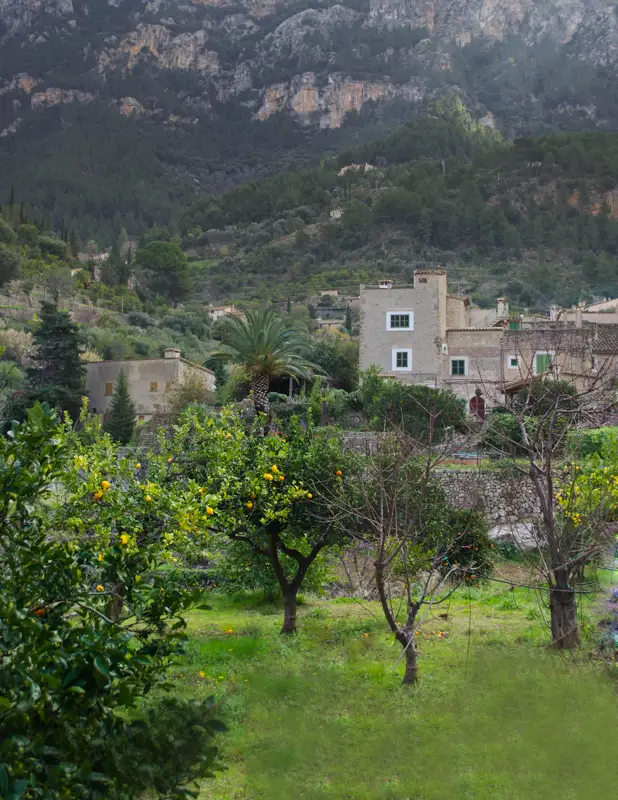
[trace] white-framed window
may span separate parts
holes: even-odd
[[[388,311],[386,314],[386,329],[390,331],[412,331],[414,328],[414,315],[412,310],[399,310],[397,311]]]
[[[392,371],[404,371],[408,372],[412,371],[412,349],[407,349],[393,348],[392,353]]]
[[[534,374],[537,375],[547,372],[551,369],[555,355],[555,351],[536,351],[534,358]]]
[[[450,357],[450,373],[451,377],[462,377],[468,375],[468,357],[464,356]]]
[[[509,355],[507,361],[509,369],[519,369],[520,365],[520,360],[519,355]]]

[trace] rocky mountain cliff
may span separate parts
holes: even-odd
[[[143,126],[166,180],[181,179],[183,195],[216,189],[239,178],[221,178],[221,162],[234,156],[241,177],[251,174],[258,162],[269,160],[267,142],[260,152],[254,142],[264,135],[263,122],[273,119],[300,148],[317,130],[329,131],[350,125],[358,129],[377,120],[406,118],[445,92],[457,91],[477,117],[511,135],[558,128],[617,127],[618,100],[612,87],[618,59],[618,19],[614,0],[344,0],[340,4],[324,0],[0,0],[0,168],[5,167],[0,187],[17,176],[10,163],[23,158],[27,167],[40,140],[59,137],[53,151],[63,150],[62,133],[76,125],[82,132],[95,120],[121,138],[130,130],[112,118],[132,119],[131,136]],[[26,185],[40,192],[39,182],[25,174]]]

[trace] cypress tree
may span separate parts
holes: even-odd
[[[72,229],[69,238],[70,250],[73,257],[77,258],[79,251],[79,243],[77,235],[75,229]]]
[[[351,334],[352,328],[352,314],[349,305],[346,309],[345,322],[345,327],[347,331]]]
[[[71,321],[68,312],[58,310],[52,302],[42,302],[40,314],[40,323],[34,335],[35,350],[32,366],[27,369],[25,390],[23,394],[22,403],[27,407],[38,401],[45,403],[61,412],[67,411],[73,420],[78,419],[85,390],[86,367],[81,360],[80,353],[82,339],[77,325]]]
[[[135,427],[136,409],[130,395],[126,379],[123,371],[121,371],[115,383],[113,395],[107,418],[103,427],[105,432],[118,442],[126,445],[131,441]]]

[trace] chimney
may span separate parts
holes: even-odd
[[[497,316],[500,318],[504,318],[508,316],[509,307],[508,303],[504,297],[499,297],[501,298],[497,298]]]
[[[583,322],[582,310],[580,306],[578,305],[577,304],[575,311],[575,327],[578,328],[582,328]]]
[[[167,348],[164,352],[165,359],[180,359],[181,355],[181,350],[176,348]]]
[[[560,307],[556,305],[552,305],[549,310],[550,314],[550,322],[554,322],[558,321],[560,311]]]

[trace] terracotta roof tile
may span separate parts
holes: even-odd
[[[591,330],[591,348],[594,353],[603,354],[618,354],[618,325],[612,324],[598,324]]]

